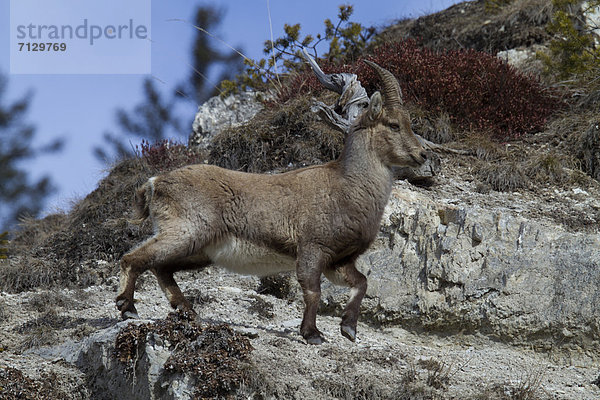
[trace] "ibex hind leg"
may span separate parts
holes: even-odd
[[[156,277],[160,286],[168,300],[172,308],[195,313],[192,304],[186,299],[174,278],[173,274],[179,271],[197,269],[202,269],[210,264],[210,260],[205,257],[195,257],[192,259],[186,259],[180,260],[172,264],[162,266],[152,270]]]
[[[120,283],[120,292],[116,299],[116,304],[121,313],[123,319],[134,318],[138,318],[137,311],[134,305],[134,298],[135,284],[138,277],[144,272],[149,269],[159,269],[162,265],[169,264],[174,260],[180,259],[187,256],[190,248],[191,238],[180,232],[175,232],[169,233],[161,232],[147,240],[138,247],[123,256],[121,260]]]
[[[338,265],[333,268],[325,270],[324,273],[328,280],[337,285],[346,286],[351,287],[350,296],[342,315],[342,319],[340,329],[342,335],[352,341],[356,341],[356,333],[358,317],[360,309],[360,305],[367,289],[367,279],[361,272],[356,269],[354,261],[342,265]]]

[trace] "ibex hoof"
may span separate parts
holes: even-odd
[[[320,345],[326,341],[320,336],[314,336],[312,337],[306,338],[307,344],[316,345]]]
[[[341,334],[345,337],[353,342],[356,340],[356,329],[350,326],[346,325],[341,325]]]
[[[139,315],[135,312],[130,311],[126,311],[122,313],[122,318],[123,320],[134,319],[140,319]]]

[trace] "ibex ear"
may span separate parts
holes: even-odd
[[[369,106],[368,113],[370,120],[374,121],[378,119],[381,115],[383,110],[383,100],[381,95],[379,91],[376,91],[371,97]]]

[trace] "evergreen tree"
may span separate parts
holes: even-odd
[[[173,115],[174,98],[165,101],[150,78],[146,78],[143,83],[144,91],[144,101],[136,106],[130,112],[119,108],[116,115],[118,124],[121,130],[120,135],[109,132],[104,133],[105,144],[94,148],[94,153],[98,159],[104,162],[108,162],[129,157],[133,154],[133,148],[132,141],[139,142],[142,138],[152,143],[167,138],[171,128],[179,132],[180,122]]]
[[[25,115],[30,104],[31,96],[27,95],[11,104],[7,104],[5,99],[7,84],[7,78],[0,75],[0,232],[13,228],[20,217],[25,215],[36,216],[43,209],[45,198],[55,190],[48,176],[44,176],[36,180],[32,180],[25,168],[28,161],[42,154],[56,152],[62,147],[62,140],[57,140],[46,146],[37,147],[32,143],[35,135],[35,128],[29,123],[25,121]]]
[[[223,52],[214,47],[218,42],[206,33],[198,29],[192,50],[193,69],[190,73],[188,84],[182,86],[179,90],[185,93],[199,104],[203,103],[210,97],[218,94],[217,84],[225,79],[230,79],[243,70],[243,62],[241,57],[234,51]],[[217,30],[222,21],[224,15],[224,11],[210,6],[202,6],[197,9],[194,21],[194,25],[212,34]],[[216,66],[221,70],[218,80],[213,82],[209,81],[210,70]]]
[[[181,128],[185,125],[184,134],[191,129],[191,121],[182,122],[173,112],[178,98],[186,97],[192,99],[199,104],[215,94],[217,85],[208,81],[206,76],[213,65],[218,65],[221,70],[221,76],[218,81],[233,76],[242,69],[242,63],[236,52],[222,53],[213,47],[215,40],[202,31],[198,30],[192,49],[193,68],[188,79],[173,90],[169,98],[165,100],[149,77],[144,82],[144,101],[129,111],[118,109],[116,117],[121,132],[104,132],[104,145],[94,147],[94,155],[103,162],[110,162],[132,156],[134,144],[143,139],[151,143],[166,139],[182,132]],[[212,29],[216,29],[222,20],[223,12],[209,6],[199,6],[196,12],[194,25],[212,33]]]

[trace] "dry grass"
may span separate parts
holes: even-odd
[[[523,373],[522,377],[515,382],[509,382],[502,384],[497,384],[484,388],[481,394],[475,397],[474,400],[544,400],[552,398],[545,393],[542,387],[542,382],[545,375],[545,367],[537,367]]]
[[[425,368],[428,372],[426,381],[428,386],[432,387],[436,389],[443,389],[447,387],[450,381],[452,370],[450,366],[444,360],[440,361],[433,359],[428,359],[424,360],[419,360],[418,363],[421,367]]]
[[[151,232],[151,228],[148,224],[136,225],[129,222],[131,217],[134,189],[150,176],[140,159],[122,161],[112,169],[107,177],[99,183],[99,187],[75,205],[69,214],[53,214],[41,220],[28,219],[22,222],[20,231],[15,235],[15,239],[10,242],[9,259],[0,266],[0,290],[14,293],[41,287],[85,287],[102,282],[108,277],[116,274],[115,263],[123,254]],[[99,264],[98,260],[108,261]]]
[[[30,399],[33,400],[63,400],[81,398],[88,398],[87,390],[83,386],[76,388],[82,391],[78,394],[72,394],[63,392],[57,385],[58,378],[54,373],[44,374],[38,379],[33,379],[27,376],[20,370],[10,367],[0,366],[0,398],[4,400]]]
[[[303,96],[276,107],[271,107],[260,113],[246,124],[226,130],[215,137],[210,151],[209,162],[229,169],[253,172],[281,171],[308,165],[318,164],[332,160],[338,157],[343,145],[343,135],[317,122],[315,116],[310,110],[310,101],[307,96]]]
[[[319,391],[326,394],[329,398],[351,400],[398,400],[408,397],[403,397],[401,392],[390,382],[389,386],[382,383],[382,377],[355,372],[346,376],[342,381],[337,377],[328,377],[318,378],[313,381],[313,386],[319,389]]]
[[[36,293],[30,296],[27,306],[32,310],[38,312],[43,313],[56,308],[71,309],[81,309],[82,307],[81,303],[89,295],[83,291],[77,294],[77,301],[61,292],[53,291],[41,291],[43,292]]]
[[[14,329],[14,331],[22,335],[22,337],[19,348],[22,351],[32,348],[53,344],[57,342],[58,338],[57,330],[59,330],[66,327],[71,318],[59,315],[54,308],[48,307],[47,311],[40,316],[26,322]]]
[[[530,187],[530,181],[518,164],[512,160],[507,162],[497,163],[491,163],[483,165],[477,172],[477,176],[484,184],[489,186],[493,190],[504,192],[513,192],[519,189],[528,188]]]
[[[447,143],[455,141],[458,137],[456,130],[452,125],[450,121],[450,117],[447,113],[443,113],[436,115],[428,112],[411,103],[407,105],[411,118],[411,123],[413,131],[429,141],[440,144]]]
[[[4,300],[0,299],[0,324],[7,320],[8,318],[9,312],[5,303]]]
[[[549,140],[549,146],[556,148],[559,153],[571,158],[571,168],[579,169],[595,179],[600,181],[600,112],[597,111],[597,107],[590,109],[574,107],[567,113],[565,113],[551,123],[546,130]]]
[[[459,49],[470,48],[495,54],[499,51],[537,44],[547,43],[550,39],[550,35],[546,31],[545,26],[550,20],[553,10],[550,2],[545,0],[531,0],[497,1],[490,0],[484,1],[459,3],[441,12],[423,16],[417,19],[401,21],[396,25],[387,29],[380,34],[376,44],[388,41],[396,41],[400,39],[413,38],[420,40],[427,47],[441,51],[452,49]]]
[[[566,190],[596,186],[598,178],[593,175],[596,171],[600,176],[600,130],[596,121],[600,122],[600,113],[574,109],[567,113],[561,114],[550,123],[543,132],[508,142],[502,143],[492,140],[484,135],[475,132],[463,134],[452,146],[468,151],[472,157],[448,156],[468,166],[482,193],[491,190],[510,192],[524,190],[536,192],[542,189],[554,188]]]

